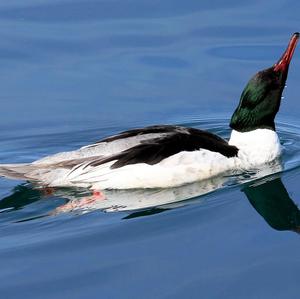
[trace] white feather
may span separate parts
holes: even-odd
[[[272,130],[266,129],[257,129],[252,131],[246,132],[240,132],[233,130],[229,142],[230,145],[235,145],[239,150],[238,157],[240,160],[241,167],[245,168],[249,168],[257,166],[272,161],[278,157],[281,153],[281,148],[280,141],[276,132]]]

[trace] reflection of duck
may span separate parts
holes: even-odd
[[[263,170],[258,170],[249,175],[244,173],[240,174],[235,173],[234,176],[217,176],[200,182],[196,182],[179,187],[167,188],[138,189],[122,190],[107,190],[92,193],[84,188],[41,188],[27,184],[23,184],[15,187],[12,194],[0,200],[0,210],[21,208],[46,196],[53,196],[66,199],[69,202],[57,209],[61,212],[77,211],[79,212],[95,210],[99,210],[107,212],[123,211],[142,210],[159,207],[164,209],[167,207],[173,208],[187,203],[185,201],[206,194],[230,184],[236,184],[272,174],[272,173],[282,171],[280,159],[266,165]]]
[[[97,189],[165,188],[177,186],[209,178],[233,169],[248,169],[271,161],[280,155],[281,150],[279,140],[275,130],[274,119],[279,109],[282,93],[287,77],[289,65],[291,60],[300,34],[295,33],[282,57],[271,67],[257,73],[249,82],[242,93],[240,102],[232,117],[230,125],[233,130],[229,142],[214,134],[201,130],[176,126],[154,126],[128,131],[102,140],[96,143],[71,152],[62,153],[42,159],[30,164],[12,165],[0,165],[0,175],[33,181],[49,186],[79,186]]]
[[[19,185],[14,188],[12,194],[0,200],[0,211],[9,210],[16,210],[32,203],[40,199],[41,197],[41,193],[39,190],[32,188],[27,185],[23,184],[25,185]]]
[[[255,209],[266,221],[271,227],[277,230],[291,230],[295,231],[300,232],[300,212],[297,206],[289,196],[287,191],[280,178],[276,178],[271,180],[264,180],[257,183],[251,184],[245,188],[243,190],[251,204]]]
[[[227,184],[228,178],[220,177],[201,182],[193,183],[177,188],[137,190],[108,190],[100,194],[92,194],[84,189],[63,188],[54,190],[54,194],[51,194],[51,188],[47,189],[36,189],[28,184],[15,187],[12,194],[0,200],[0,212],[9,211],[22,208],[49,195],[68,200],[64,205],[62,201],[57,201],[51,207],[55,210],[54,214],[65,212],[70,212],[83,213],[88,211],[99,210],[107,212],[124,211],[129,214],[123,218],[126,219],[152,215],[189,204],[203,202],[198,196],[206,194]],[[255,209],[266,221],[271,227],[277,230],[289,230],[300,232],[300,212],[297,206],[289,196],[287,191],[280,178],[275,178],[259,179],[254,182],[245,184],[242,190],[246,195],[251,204]],[[242,175],[233,177],[233,184],[242,183],[253,179],[253,177],[246,178]],[[267,175],[272,173],[281,169],[281,164],[270,166],[268,173],[264,171],[263,175]]]

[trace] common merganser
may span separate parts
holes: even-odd
[[[275,160],[281,153],[281,145],[275,129],[274,119],[280,107],[282,93],[285,86],[289,67],[299,36],[298,32],[293,34],[286,50],[278,61],[271,67],[259,72],[252,77],[242,93],[239,104],[232,116],[230,123],[232,130],[229,142],[218,136],[209,132],[197,129],[178,126],[164,125],[153,126],[126,131],[91,144],[74,151],[58,153],[27,164],[12,164],[0,165],[0,175],[11,178],[22,179],[35,182],[41,185],[54,187],[67,186],[85,187],[98,190],[109,189],[156,188],[174,187],[216,176],[234,170],[247,170]]]

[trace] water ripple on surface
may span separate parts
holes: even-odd
[[[209,10],[215,9],[216,6],[219,9],[223,7],[237,6],[242,5],[234,1],[230,0],[225,3],[220,0],[213,1],[214,6],[209,2],[193,0],[187,2],[183,2],[178,0],[170,0],[160,1],[156,0],[148,1],[140,1],[133,4],[131,0],[113,1],[105,1],[89,0],[87,1],[62,1],[58,3],[51,3],[51,1],[41,4],[36,4],[11,8],[12,7],[0,9],[0,14],[1,18],[14,20],[18,19],[27,20],[31,22],[85,22],[95,20],[126,19],[139,19],[171,17],[180,16],[194,13],[198,11]]]
[[[50,192],[35,187],[30,184],[19,183],[15,185],[14,181],[2,180],[0,190],[6,191],[9,185],[13,189],[10,194],[4,193],[0,202],[1,218],[1,223],[31,220],[50,215],[56,215],[63,212],[83,213],[98,210],[106,212],[117,211],[133,211],[128,214],[128,218],[149,214],[149,208],[154,213],[176,208],[192,203],[205,205],[218,203],[211,203],[209,194],[213,191],[224,192],[228,189],[239,188],[253,180],[260,181],[262,177],[273,175],[272,173],[280,171],[284,173],[300,167],[300,127],[296,124],[289,124],[281,122],[276,125],[284,149],[282,159],[283,171],[271,165],[271,168],[266,168],[263,172],[254,170],[243,173],[237,173],[187,185],[175,188],[146,190],[133,190],[127,191],[117,190],[105,191],[106,200],[95,200],[90,191],[73,188],[60,188]],[[38,153],[31,153],[33,160],[55,151],[72,149],[84,144],[94,136],[106,136],[121,130],[121,128],[103,129],[93,129],[80,132],[80,141],[78,130],[62,134],[38,135],[23,137],[20,144],[24,146],[16,152],[16,155],[29,157],[29,153],[41,147]],[[217,118],[206,120],[191,118],[184,121],[180,125],[195,127],[208,130],[227,139],[230,135],[227,119]],[[64,140],[64,146],[56,145],[59,140]],[[1,154],[11,156],[11,152]]]
[[[273,57],[277,57],[282,50],[282,46],[256,45],[243,45],[239,46],[228,46],[216,47],[209,50],[208,53],[213,56],[226,59],[226,60],[231,59],[247,61],[266,61],[266,59],[270,59]]]

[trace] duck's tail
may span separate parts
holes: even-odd
[[[58,186],[70,186],[71,183],[68,180],[64,181],[65,175],[69,173],[70,169],[66,168],[60,167],[60,164],[54,164],[50,165],[46,164],[41,164],[34,162],[33,163],[15,164],[0,164],[0,178],[3,177],[11,179],[24,180],[38,183],[49,186],[50,185],[55,184]]]
[[[26,180],[30,178],[26,175],[35,169],[36,167],[30,163],[25,163],[23,164],[0,164],[0,177],[3,177],[13,179],[17,179]]]

